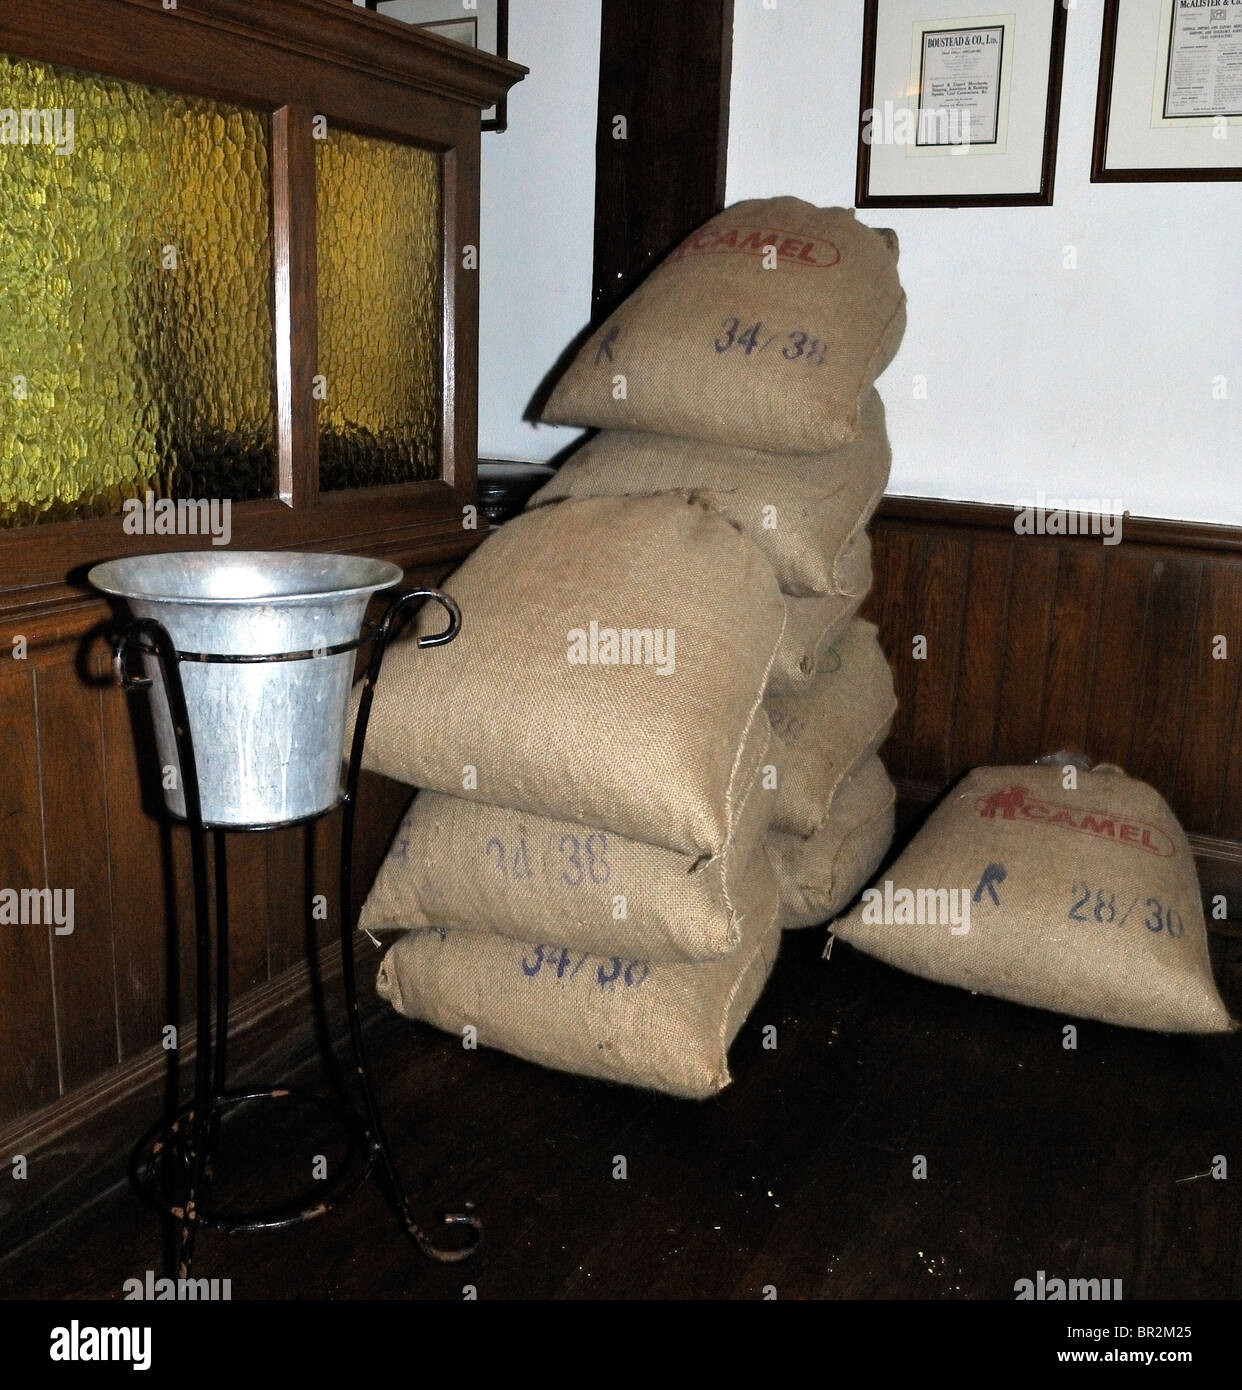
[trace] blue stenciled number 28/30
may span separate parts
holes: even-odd
[[[1115,893],[1102,888],[1094,888],[1083,882],[1072,885],[1074,899],[1067,913],[1067,920],[1075,922],[1094,922],[1124,926],[1139,902],[1138,893],[1124,912],[1119,913]],[[1175,940],[1184,935],[1184,922],[1180,913],[1153,896],[1146,899],[1143,905],[1145,912],[1143,926],[1154,934],[1162,933]]]

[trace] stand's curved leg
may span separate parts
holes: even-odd
[[[460,612],[451,598],[434,590],[417,590],[403,596],[392,604],[378,628],[364,680],[351,748],[343,807],[340,861],[340,910],[342,973],[355,1064],[365,1102],[369,1141],[379,1160],[390,1197],[407,1232],[423,1254],[439,1262],[455,1262],[468,1257],[477,1247],[482,1237],[482,1223],[470,1211],[444,1214],[444,1225],[459,1229],[466,1238],[464,1244],[448,1247],[437,1245],[416,1223],[392,1157],[374,1094],[365,1048],[357,997],[353,950],[356,925],[352,904],[352,859],[357,794],[365,736],[376,684],[388,639],[400,627],[414,602],[430,598],[442,604],[449,612],[450,626],[442,632],[419,638],[419,647],[442,645],[454,639],[460,629]]]
[[[130,643],[141,637],[148,639],[159,662],[178,753],[190,839],[195,911],[196,966],[196,1056],[194,1098],[187,1149],[189,1176],[184,1203],[176,1214],[180,1222],[175,1255],[176,1278],[189,1278],[198,1224],[198,1206],[209,1158],[212,1098],[211,998],[211,950],[206,845],[195,756],[177,651],[167,628],[152,618],[134,620],[120,635],[114,653],[114,669],[118,682],[127,689],[148,688],[150,680],[130,675],[127,664]]]
[[[214,1074],[210,1112],[210,1130],[205,1175],[207,1181],[211,1182],[213,1161],[220,1130],[221,1114],[214,1101],[226,1091],[227,1073],[227,1039],[230,995],[229,976],[229,897],[227,865],[227,841],[225,831],[217,829],[212,832],[212,859],[215,897],[216,965],[216,988],[215,1029],[212,1041],[214,1057]]]

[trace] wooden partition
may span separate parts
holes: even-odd
[[[482,539],[469,511],[475,497],[477,308],[478,182],[481,110],[501,98],[526,69],[338,0],[104,0],[6,0],[0,8],[0,55],[229,103],[261,113],[269,123],[272,361],[277,476],[271,495],[233,507],[232,545],[239,549],[343,550],[397,561],[411,585],[438,581]],[[129,698],[109,681],[107,630],[116,615],[83,581],[88,565],[124,553],[206,547],[209,536],[130,535],[119,513],[0,529],[0,888],[73,891],[73,930],[0,921],[0,1167],[26,1155],[30,1176],[0,1189],[0,1228],[50,1218],[58,1190],[83,1198],[83,1176],[105,1152],[121,1152],[176,1096],[167,1029],[192,1013],[193,920],[187,835],[162,817],[146,700]],[[439,167],[439,350],[438,477],[395,485],[319,490],[321,431],[316,415],[316,128],[323,127],[434,152]],[[295,1038],[309,1038],[316,1021],[306,1004],[330,995],[330,947],[341,909],[333,881],[339,825],[335,815],[311,827],[230,839],[232,1053],[240,1068],[273,1051],[276,1077]],[[358,889],[364,892],[411,792],[367,777],[359,817]],[[192,1027],[175,1038],[184,1076],[193,1053]],[[312,910],[316,894],[327,902],[327,915]]]

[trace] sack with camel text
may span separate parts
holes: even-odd
[[[835,927],[837,934],[861,950],[923,977],[1055,1012],[1163,1032],[1215,1033],[1234,1027],[1213,981],[1199,885],[1189,842],[1158,791],[1110,766],[1077,775],[1077,789],[1067,789],[1060,766],[1012,766],[976,768],[950,792],[873,893]]]
[[[659,434],[786,454],[822,454],[860,438],[862,399],[897,351],[905,328],[906,304],[897,273],[897,237],[859,222],[851,208],[818,208],[795,197],[740,202],[722,212],[682,242],[587,340],[557,384],[541,414],[546,421]]]

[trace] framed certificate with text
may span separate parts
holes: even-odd
[[[1092,181],[1236,180],[1242,178],[1242,0],[1124,0],[1105,0],[1104,22],[1092,173]]]
[[[1051,205],[1053,192],[1066,17],[1061,0],[1027,0],[998,11],[966,8],[962,0],[866,0],[856,202],[858,206],[932,206]]]

